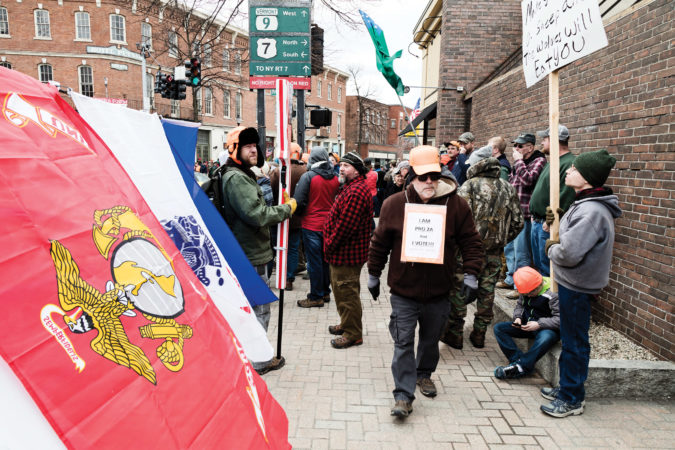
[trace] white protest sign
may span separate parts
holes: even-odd
[[[521,4],[523,29],[523,68],[527,87],[530,87],[550,73],[578,59],[607,46],[608,44],[597,0],[523,0]]]
[[[418,262],[436,264],[443,264],[445,235],[446,213],[447,209],[445,205],[427,205],[406,203],[405,208],[403,230],[403,243],[401,251],[401,261],[410,262]]]

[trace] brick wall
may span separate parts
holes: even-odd
[[[593,307],[593,316],[667,360],[675,360],[674,289],[675,271],[675,136],[673,81],[675,77],[674,27],[675,11],[670,0],[643,1],[606,25],[609,46],[560,70],[560,121],[571,129],[570,147],[575,154],[605,148],[618,159],[607,184],[618,194],[624,216],[616,221],[616,239],[609,284]],[[547,128],[548,88],[546,79],[529,89],[525,85],[521,67],[480,88],[472,94],[471,128],[481,146],[493,135],[502,135],[510,140],[520,132]]]
[[[498,67],[500,63],[517,49],[521,40],[521,9],[519,0],[485,1],[463,0],[445,0],[443,7],[442,30],[441,37],[440,86],[453,88],[461,86],[470,93],[484,79]],[[463,99],[463,94],[454,90],[441,90],[438,101],[437,142],[446,142],[456,138],[466,130],[469,111]]]

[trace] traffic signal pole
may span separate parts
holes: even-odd
[[[297,126],[297,142],[303,151],[304,152],[306,151],[305,146],[305,91],[301,89],[297,90],[297,108],[296,112]]]
[[[149,101],[146,91],[147,74],[146,59],[146,45],[142,44],[140,50],[142,58],[142,105],[143,111],[147,113],[150,110]]]
[[[263,153],[264,159],[267,159],[266,142],[265,110],[265,93],[264,89],[257,89],[257,117],[258,131],[260,142],[260,148]]]

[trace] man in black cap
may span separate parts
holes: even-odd
[[[474,148],[475,136],[470,132],[465,132],[456,140],[461,144],[460,151],[452,171],[452,173],[460,186],[467,180],[466,174],[469,168],[469,164],[466,163]]]
[[[239,244],[249,260],[263,280],[268,281],[267,263],[273,259],[273,253],[271,248],[269,227],[291,217],[297,206],[297,202],[285,193],[285,205],[267,206],[261,189],[251,168],[255,166],[262,167],[264,163],[264,158],[258,145],[259,137],[257,130],[251,127],[247,128],[240,126],[229,132],[226,139],[226,146],[229,156],[224,166],[222,180],[223,215]],[[276,358],[263,362],[251,361],[254,368],[260,375],[284,367],[284,358]],[[254,306],[253,309],[259,322],[267,331],[270,318],[270,303],[262,305]]]

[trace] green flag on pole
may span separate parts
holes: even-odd
[[[393,65],[394,60],[401,57],[402,50],[400,50],[390,57],[383,31],[365,12],[359,10],[365,24],[369,32],[375,47],[377,68],[383,75],[388,82],[395,90],[399,96],[404,96],[404,87],[401,78],[394,72]]]

